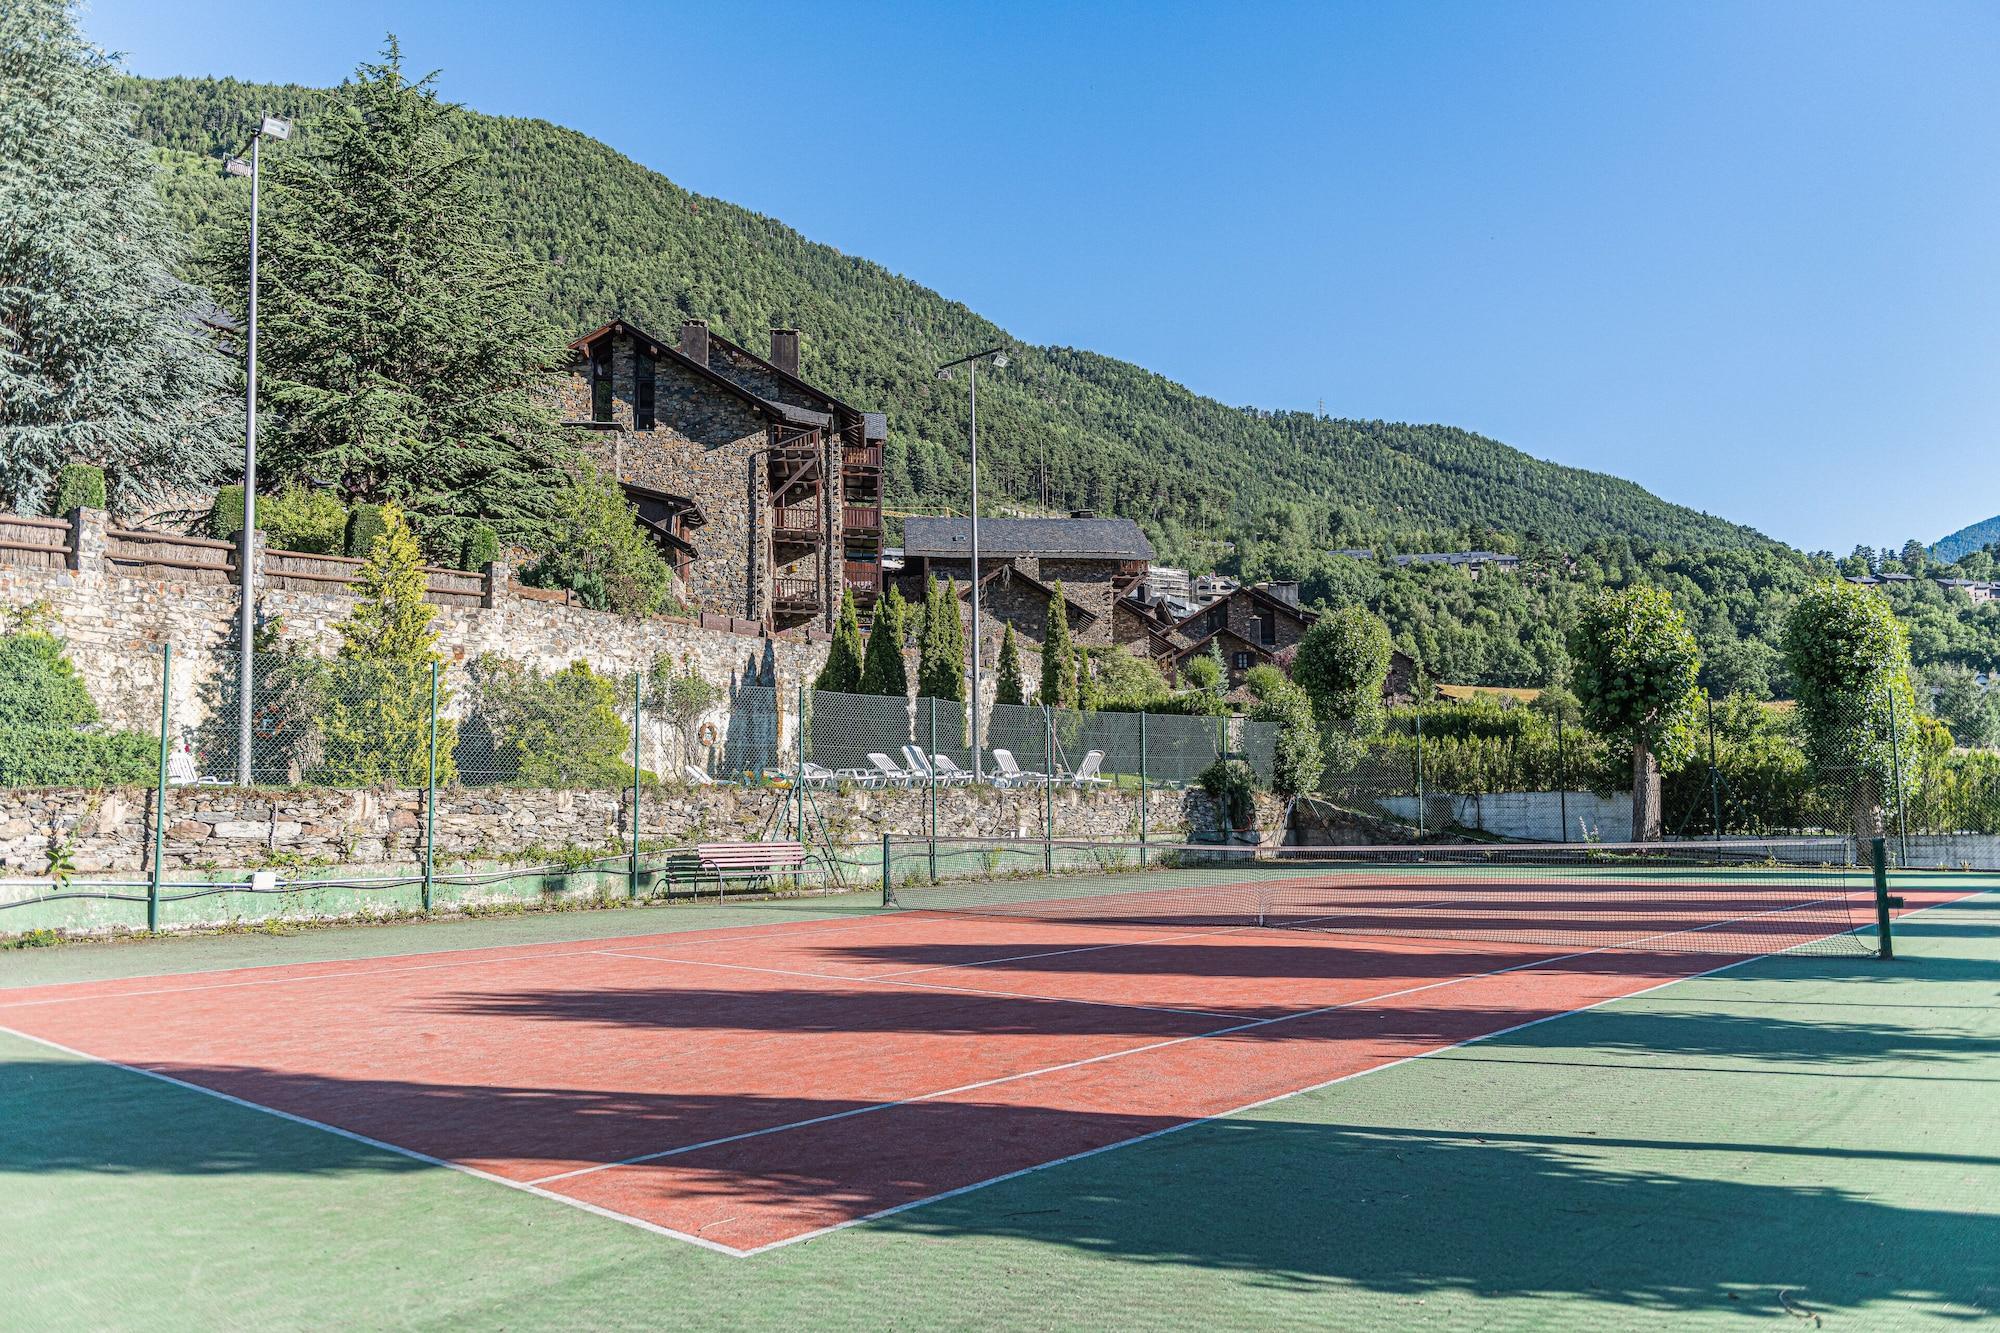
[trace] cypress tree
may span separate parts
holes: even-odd
[[[1039,702],[1047,707],[1072,708],[1077,707],[1077,667],[1075,649],[1067,620],[1067,603],[1060,580],[1052,583],[1043,643]]]
[[[1013,627],[1010,623],[1005,629],[1000,647],[996,676],[996,704],[1021,705],[1025,703],[1024,684],[1017,640]]]
[[[908,681],[903,655],[905,628],[905,603],[899,591],[892,587],[879,606],[868,639],[859,688],[863,694],[902,698],[908,696]]]
[[[958,614],[955,586],[949,579],[941,584],[933,579],[927,583],[924,633],[921,641],[918,690],[920,696],[963,702],[965,698],[965,643],[963,627]]]
[[[438,98],[433,77],[407,80],[393,37],[377,63],[366,63],[301,121],[294,141],[265,162],[260,284],[260,408],[268,411],[259,456],[271,480],[331,480],[348,500],[397,501],[434,555],[450,561],[473,521],[487,521],[504,539],[531,538],[551,516],[566,481],[554,409],[543,400],[550,377],[564,362],[562,341],[528,305],[546,279],[539,267],[494,238],[504,235],[479,181],[481,162],[458,138],[461,109]],[[246,279],[239,238],[210,248],[205,261],[219,284],[239,293]]]
[[[843,594],[828,656],[814,684],[815,691],[851,694],[861,692],[863,645],[857,610],[850,589]]]
[[[115,94],[115,70],[107,57],[80,36],[71,0],[11,0],[0,8],[0,249],[0,505],[35,514],[51,503],[60,468],[82,460],[104,468],[111,505],[121,511],[213,484],[240,458],[240,420],[230,402],[231,367],[197,320],[204,295],[175,275],[183,256],[178,230],[155,190],[155,163],[133,131],[131,113]]]

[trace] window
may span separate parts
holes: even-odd
[[[635,373],[634,429],[639,430],[652,430],[655,426],[655,359],[650,355],[642,352],[636,358]]]
[[[1232,661],[1233,669],[1240,671],[1247,671],[1252,666],[1252,654],[1246,651],[1239,651],[1234,654]]]
[[[1276,619],[1276,612],[1271,610],[1265,610],[1258,616],[1260,644],[1267,646],[1273,645],[1277,642]]]
[[[613,421],[613,409],[614,405],[611,355],[609,346],[601,346],[592,353],[590,365],[592,422],[609,423]]]
[[[1219,604],[1210,610],[1206,622],[1206,632],[1213,633],[1227,626],[1227,609],[1225,605]]]

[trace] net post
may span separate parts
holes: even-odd
[[[440,663],[434,658],[430,665],[430,698],[428,722],[428,757],[425,811],[424,875],[422,890],[422,909],[427,914],[432,910],[435,878],[434,874],[435,810],[437,787],[439,688]]]
[[[639,894],[640,873],[641,781],[641,739],[643,719],[643,695],[645,669],[643,665],[635,669],[633,703],[632,802],[630,837],[630,857],[628,871],[628,898],[636,898]]]
[[[929,760],[925,766],[927,774],[929,816],[928,862],[929,876],[932,883],[937,883],[937,776],[936,771],[937,753],[937,698],[931,695],[928,700]],[[887,843],[885,835],[885,893],[887,890]]]
[[[893,888],[891,850],[891,835],[885,831],[880,837],[880,876],[881,902],[884,907],[895,905]]]
[[[152,860],[147,899],[147,931],[153,933],[158,931],[164,836],[164,822],[170,762],[170,720],[171,644],[162,644],[162,662],[161,681],[162,701],[158,753],[158,771],[153,813],[153,837]]]
[[[1147,746],[1147,715],[1142,709],[1138,714],[1138,743],[1140,787],[1139,804],[1141,863],[1142,867],[1149,863],[1147,844],[1149,833]]]
[[[1902,905],[1902,898],[1890,894],[1887,867],[1886,838],[1878,835],[1870,840],[1870,846],[1878,938],[1877,957],[1886,961],[1894,959],[1891,908]]]
[[[1045,873],[1053,874],[1053,852],[1052,845],[1054,812],[1053,797],[1055,770],[1055,759],[1053,709],[1045,703],[1043,709],[1045,715],[1044,792],[1044,857]]]

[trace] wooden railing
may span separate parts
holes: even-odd
[[[844,468],[863,468],[880,469],[883,464],[882,446],[878,445],[857,446],[849,444],[843,447],[842,462]]]
[[[71,526],[67,520],[29,517],[11,514],[0,514],[0,562],[39,568],[62,569],[67,565],[72,549]]]
[[[806,606],[817,607],[819,603],[819,585],[816,579],[785,576],[780,576],[774,580],[774,602],[790,607]]]
[[[843,510],[843,526],[845,530],[856,532],[877,532],[881,529],[882,513],[879,505],[844,505]]]
[[[112,528],[106,531],[105,560],[121,572],[170,579],[183,582],[226,583],[233,581],[238,560],[236,544],[232,542],[149,531]]]
[[[872,596],[880,593],[882,578],[880,565],[872,561],[847,561],[844,566],[844,585],[859,596],[864,594]]]
[[[814,505],[796,505],[773,510],[773,530],[778,536],[817,538],[821,530],[821,521],[818,507]]]

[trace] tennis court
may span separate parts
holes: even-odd
[[[732,1255],[746,1256],[907,1209],[1778,952],[1826,954],[1865,969],[1875,944],[1876,883],[1832,844],[1767,842],[1666,849],[1307,850],[1277,855],[1033,843],[884,845],[885,911],[836,919],[76,982],[0,991],[0,1027],[38,1043],[162,1079]],[[1978,888],[1942,879],[1903,891],[1904,913],[1951,901]]]

